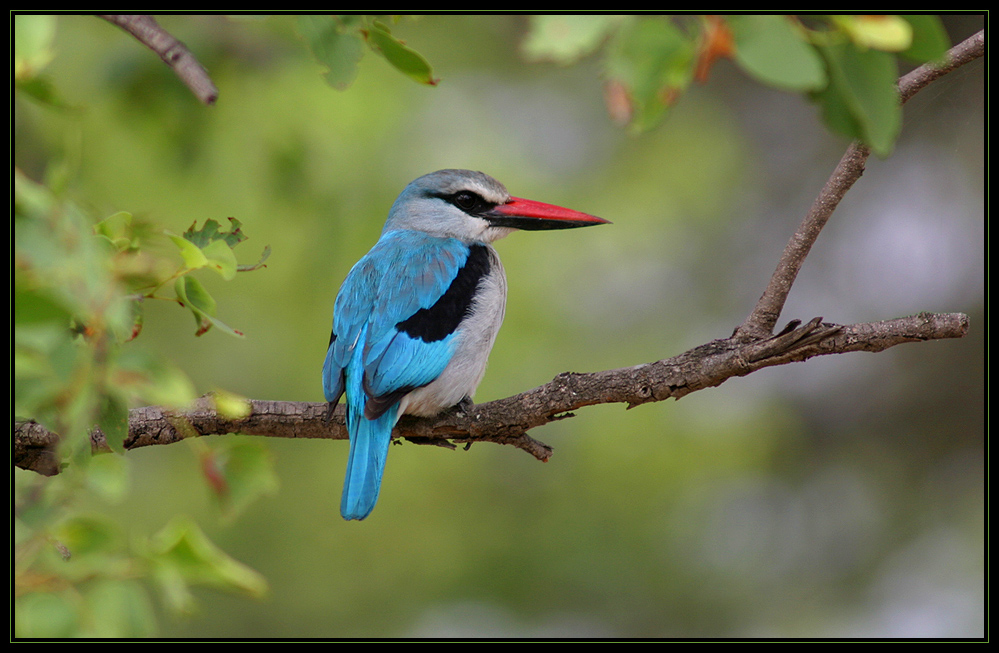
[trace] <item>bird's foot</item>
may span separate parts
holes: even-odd
[[[474,408],[474,403],[470,396],[467,395],[461,399],[455,407],[458,410],[466,414],[470,414]]]

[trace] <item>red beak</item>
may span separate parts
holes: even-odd
[[[526,230],[546,230],[576,228],[601,224],[610,224],[607,220],[577,211],[550,204],[515,197],[511,197],[507,203],[496,206],[482,216],[497,226],[503,226]]]

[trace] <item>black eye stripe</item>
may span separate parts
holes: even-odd
[[[440,198],[450,203],[461,210],[471,215],[478,215],[493,208],[496,204],[488,201],[475,192],[468,190],[462,190],[454,193],[438,195]]]

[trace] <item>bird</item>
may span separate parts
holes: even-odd
[[[507,289],[504,267],[491,243],[517,230],[547,230],[576,228],[609,223],[601,218],[558,206],[510,196],[504,185],[480,171],[443,169],[419,177],[406,186],[391,207],[378,241],[349,271],[334,302],[332,331],[322,371],[323,388],[330,418],[337,403],[345,395],[349,451],[340,511],[344,520],[362,520],[370,515],[377,501],[393,429],[402,414],[430,417],[470,399],[484,376],[487,360],[504,317]]]

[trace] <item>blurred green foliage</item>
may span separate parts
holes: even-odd
[[[159,59],[114,27],[91,16],[16,16],[14,22],[15,415],[38,420],[64,436],[66,467],[56,478],[14,471],[16,637],[730,636],[891,635],[898,622],[931,609],[943,625],[927,619],[900,632],[964,633],[977,624],[981,558],[981,387],[968,380],[981,371],[980,342],[940,343],[841,364],[820,361],[633,412],[600,405],[535,433],[557,450],[546,466],[504,447],[474,447],[466,452],[403,445],[392,449],[378,514],[358,526],[336,515],[346,447],[336,442],[265,442],[235,436],[91,457],[86,431],[97,422],[120,452],[127,408],[145,404],[174,405],[214,390],[220,409],[240,411],[242,397],[321,401],[320,371],[336,289],[354,261],[374,243],[393,198],[410,179],[443,166],[483,169],[520,194],[613,219],[612,234],[517,234],[499,245],[512,287],[507,317],[477,401],[513,394],[567,370],[594,370],[655,360],[731,331],[758,294],[785,239],[839,155],[843,141],[821,139],[822,124],[798,105],[781,105],[778,151],[791,151],[785,187],[763,170],[766,110],[732,108],[775,101],[736,74],[806,97],[828,126],[885,154],[895,149],[901,122],[892,98],[898,54],[931,61],[948,45],[937,17],[692,17],[578,16],[279,17],[166,16],[160,20],[205,66],[222,93],[211,109],[199,105]],[[856,284],[833,296],[836,283],[820,273],[823,308],[867,320],[938,307],[878,296],[874,315],[858,309]],[[947,197],[952,230],[977,211],[965,177],[951,184],[941,154],[929,154]],[[972,284],[941,298],[945,310],[975,311],[982,297]],[[954,121],[939,142],[982,143],[969,121]],[[244,231],[264,252],[239,269]],[[926,377],[962,379],[944,396],[920,382]],[[807,195],[794,207],[764,204],[758,194],[792,197]]]
[[[640,132],[657,125],[695,80],[704,81],[717,60],[730,57],[741,69],[759,81],[782,89],[810,93],[822,109],[828,126],[846,136],[862,141],[883,157],[891,152],[901,124],[901,107],[895,86],[898,75],[897,53],[917,63],[942,60],[950,45],[942,24],[936,16],[810,16],[805,19],[776,15],[690,17],[690,21],[678,23],[671,17],[557,15],[532,17],[532,30],[525,43],[525,54],[535,59],[571,63],[608,40],[605,73],[613,88],[619,89],[615,104],[620,118]]]

